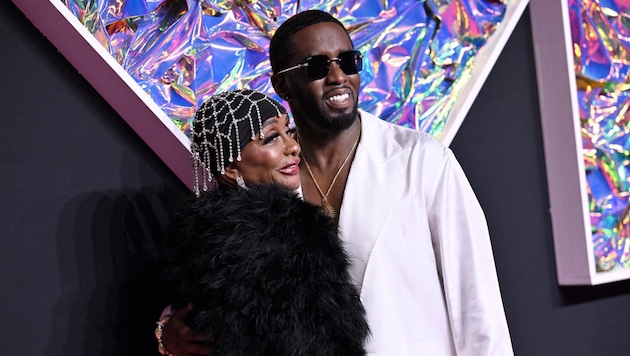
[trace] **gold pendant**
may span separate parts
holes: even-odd
[[[328,202],[326,198],[325,198],[321,200],[323,201],[322,202],[321,206],[325,215],[329,216],[329,217],[334,219],[335,217],[335,210]]]

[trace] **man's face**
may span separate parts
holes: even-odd
[[[330,62],[327,75],[320,79],[309,79],[305,67],[281,74],[285,82],[286,95],[290,97],[290,105],[297,125],[301,127],[313,124],[324,130],[338,132],[350,127],[357,116],[358,100],[358,92],[360,85],[360,74],[346,74],[340,67],[338,62]],[[329,59],[336,58],[341,53],[353,50],[353,46],[345,31],[339,25],[332,23],[319,23],[305,28],[295,33],[291,38],[295,53],[288,63],[292,66],[303,63],[307,57],[318,55],[326,55]]]

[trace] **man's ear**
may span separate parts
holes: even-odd
[[[272,74],[270,78],[271,80],[272,85],[275,91],[282,99],[287,100],[288,91],[287,90],[286,86],[286,82],[284,78],[275,74]]]

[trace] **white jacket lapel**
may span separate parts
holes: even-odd
[[[340,219],[339,224],[341,235],[352,261],[350,273],[354,281],[358,286],[362,286],[371,251],[375,246],[379,237],[383,232],[383,227],[389,215],[395,213],[396,203],[404,191],[403,180],[408,155],[408,151],[403,151],[392,136],[393,132],[389,129],[389,125],[369,113],[361,112],[362,124],[361,138],[354,158],[346,185],[340,213]],[[391,174],[397,171],[401,174]]]

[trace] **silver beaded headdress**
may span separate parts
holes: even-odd
[[[225,167],[235,160],[240,161],[242,151],[247,144],[256,138],[256,134],[260,133],[260,139],[264,138],[261,129],[264,122],[269,118],[286,114],[286,109],[279,103],[265,94],[260,92],[248,89],[240,89],[216,94],[207,99],[196,112],[193,123],[191,148],[193,161],[194,185],[195,194],[199,195],[201,190],[207,190],[215,174],[225,174]]]

